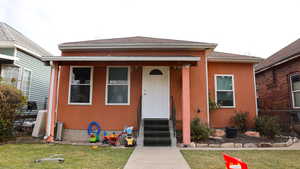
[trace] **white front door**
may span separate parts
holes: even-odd
[[[142,91],[142,118],[165,118],[169,119],[170,109],[170,78],[169,67],[165,66],[145,66],[143,68]]]

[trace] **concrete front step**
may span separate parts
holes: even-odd
[[[171,141],[170,137],[144,137],[144,146],[169,146],[171,145]]]
[[[144,134],[145,137],[170,137],[170,132],[168,131],[156,131],[150,130],[152,131],[145,131]]]
[[[169,126],[167,125],[144,125],[144,131],[169,131]]]

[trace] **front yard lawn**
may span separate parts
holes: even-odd
[[[132,148],[125,148],[123,149],[119,148],[99,147],[95,150],[88,146],[59,145],[45,144],[9,144],[5,145],[0,145],[0,168],[3,169],[44,169],[88,169],[114,169],[123,168],[133,150]],[[45,158],[49,157],[55,154],[63,154],[62,158],[66,159],[64,163],[50,162],[35,163],[33,161],[41,158]]]
[[[292,150],[287,151],[281,150],[261,150],[257,151],[251,150],[233,151],[210,151],[188,150],[181,150],[183,155],[192,169],[224,169],[225,167],[222,154],[221,153],[223,152],[229,155],[239,158],[243,161],[247,163],[249,169],[299,169],[300,167],[299,156],[300,158],[300,151]]]

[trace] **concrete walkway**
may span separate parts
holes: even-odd
[[[190,169],[190,168],[177,147],[137,147],[132,154],[124,168],[125,169]]]

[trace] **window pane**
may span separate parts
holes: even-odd
[[[14,86],[17,87],[17,85],[19,74],[19,69],[20,71],[19,67],[8,66],[4,66],[3,64],[2,69],[2,75],[1,75],[3,79],[5,82]]]
[[[110,103],[128,103],[128,85],[109,85],[108,88],[108,98],[107,102]]]
[[[91,76],[90,78],[91,72],[91,68],[73,68],[72,71],[72,84],[90,84],[90,82]]]
[[[230,76],[217,76],[217,90],[232,90],[232,77]]]
[[[296,107],[300,107],[300,92],[296,92],[292,93],[294,94],[294,106]]]
[[[90,97],[90,86],[88,85],[72,85],[71,88],[71,95],[70,102],[73,103],[89,103]]]
[[[218,91],[217,94],[217,103],[221,106],[233,106],[233,92],[222,91]]]
[[[29,96],[29,92],[31,77],[31,72],[27,70],[23,69],[22,80],[21,85],[22,83],[21,89],[23,92],[25,96]]]
[[[292,89],[293,91],[298,90],[300,90],[300,75],[296,75],[291,77],[292,83]]]
[[[109,68],[109,82],[107,83],[112,84],[127,84],[128,82],[128,68]]]

